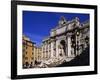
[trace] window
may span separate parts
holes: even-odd
[[[33,56],[31,59],[33,60]]]
[[[33,64],[33,62],[30,63]]]
[[[25,57],[26,61],[28,58],[29,57]]]
[[[27,50],[27,45],[26,48]]]
[[[32,47],[32,50],[34,50],[34,47]]]
[[[26,68],[27,66],[28,68],[29,64],[28,62],[24,63],[26,64]]]

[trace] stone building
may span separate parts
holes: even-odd
[[[89,33],[89,29],[90,25],[89,26],[89,21],[86,21],[82,23],[81,24],[78,17],[77,19],[77,17],[70,21],[68,21],[62,16],[59,21],[57,26],[53,29],[50,32],[50,36],[44,39],[42,43],[42,59],[47,60],[51,59],[52,58],[58,58],[63,57],[65,60],[76,57],[76,56],[81,54],[84,49],[89,46],[89,37],[90,37]]]
[[[22,42],[23,46],[22,44],[23,48],[22,46],[23,51],[22,56],[22,60],[23,68],[31,68],[35,66],[36,64],[36,62],[40,61],[41,57],[41,51],[40,53],[41,49],[40,48],[36,46],[34,42],[32,42],[29,38],[24,35],[23,34],[23,38]]]

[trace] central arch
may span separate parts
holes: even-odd
[[[61,40],[60,43],[62,45],[64,53],[65,56],[66,54],[66,44],[65,40]]]

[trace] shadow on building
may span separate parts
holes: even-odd
[[[69,62],[65,62],[60,65],[56,66],[58,67],[71,66],[86,66],[90,64],[89,61],[90,63],[89,58],[89,47],[87,47],[86,49],[85,47],[85,50],[83,50],[82,54],[78,55],[80,56],[75,56],[77,57]]]

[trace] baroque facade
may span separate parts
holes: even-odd
[[[48,60],[52,58],[59,58],[63,57],[66,60],[73,58],[81,54],[84,49],[89,46],[89,39],[90,35],[89,33],[90,29],[89,31],[90,24],[89,26],[89,21],[86,21],[82,23],[81,24],[78,17],[77,19],[77,17],[70,21],[68,21],[62,16],[59,21],[57,26],[53,29],[50,32],[50,36],[49,36],[42,41],[42,59],[44,60]]]

